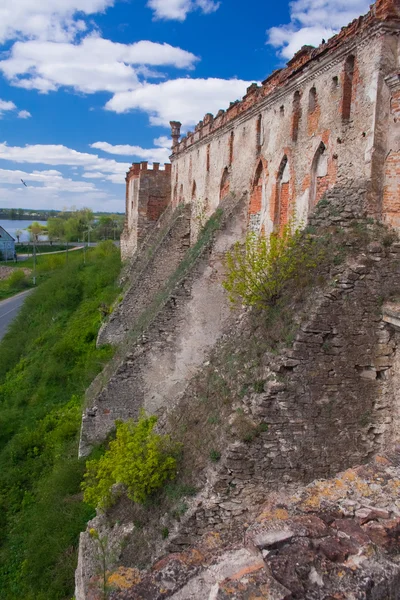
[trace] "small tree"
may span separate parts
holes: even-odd
[[[20,238],[22,234],[23,233],[21,229],[17,229],[15,232],[15,234],[17,238],[17,242],[20,243]]]
[[[315,267],[323,255],[323,251],[312,236],[303,233],[299,226],[294,226],[293,222],[289,222],[283,229],[281,234],[273,233],[268,237],[251,232],[247,236],[244,244],[236,243],[231,251],[226,254],[226,261],[227,273],[222,286],[227,290],[229,298],[233,303],[241,302],[245,305],[266,308],[275,304],[282,294],[285,287],[290,280],[298,278],[306,271]]]
[[[112,485],[117,484],[123,484],[126,488],[128,497],[138,503],[142,503],[168,480],[174,478],[176,474],[177,461],[180,445],[172,442],[169,436],[155,433],[154,428],[158,418],[154,416],[147,417],[143,412],[137,421],[117,422],[116,427],[116,439],[110,442],[109,447],[105,454],[97,460],[86,461],[86,471],[82,487],[84,491],[84,499],[87,504],[105,509],[113,503]]]
[[[39,241],[39,236],[45,232],[47,230],[45,226],[43,226],[37,222],[36,221],[29,225],[27,229],[30,233],[31,241],[35,242],[35,243]]]

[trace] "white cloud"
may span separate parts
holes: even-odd
[[[221,3],[213,0],[148,0],[148,6],[155,11],[155,19],[174,20],[184,21],[186,18],[188,13],[197,9],[200,9],[205,15],[216,11]]]
[[[171,150],[172,142],[171,137],[167,136],[161,136],[155,139],[154,140],[154,145],[160,147],[168,149],[169,151]]]
[[[8,146],[5,142],[0,144],[0,159],[12,161],[19,163],[56,165],[73,166],[83,167],[88,172],[102,172],[105,180],[106,179],[114,183],[124,184],[125,175],[131,164],[108,159],[104,159],[95,154],[86,153],[82,153],[62,145],[27,145],[23,147],[18,147]]]
[[[0,119],[1,119],[4,113],[7,112],[12,112],[17,110],[17,107],[14,102],[10,101],[7,101],[0,99]],[[17,114],[18,118],[26,119],[25,118],[31,117],[31,115],[28,111],[24,110],[20,110]]]
[[[58,190],[64,192],[78,192],[83,193],[96,191],[96,187],[92,183],[81,181],[75,181],[69,178],[64,178],[60,172],[55,170],[50,170],[27,172],[20,170],[14,170],[0,169],[0,184],[21,185],[21,178],[30,185],[39,186],[41,190]]]
[[[197,79],[181,78],[157,84],[143,84],[134,91],[117,93],[106,103],[106,109],[119,113],[123,113],[133,109],[139,109],[148,113],[152,124],[168,126],[170,120],[180,120],[185,126],[195,124],[208,112],[216,112],[221,108],[226,108],[230,102],[244,95],[251,82],[235,79],[226,80],[213,78],[205,79]]]
[[[30,112],[26,110],[22,110],[18,112],[18,118],[25,119],[30,118],[32,116]]]
[[[164,147],[161,147],[149,149],[145,149],[139,146],[125,145],[112,145],[106,142],[97,142],[91,145],[92,148],[98,149],[110,154],[134,157],[153,162],[160,162],[162,163],[169,162],[169,155],[171,154],[171,150]],[[171,141],[168,146],[171,147]]]
[[[86,178],[95,179],[100,179],[104,180],[105,176],[104,173],[98,172],[84,172],[82,176]]]
[[[11,101],[7,101],[3,100],[0,99],[0,119],[5,111],[12,111],[16,109],[16,105]]]
[[[291,23],[267,30],[268,38],[267,43],[278,49],[280,54],[283,58],[290,59],[304,44],[318,46],[323,38],[327,39],[336,33],[341,27],[346,25],[361,14],[366,13],[369,9],[370,0],[294,0],[290,5]]]
[[[134,89],[140,85],[138,76],[145,69],[146,75],[159,76],[157,73],[149,72],[146,66],[173,66],[177,68],[192,68],[197,59],[194,54],[165,43],[161,44],[148,41],[142,41],[132,44],[123,44],[104,39],[96,35],[89,35],[78,44],[35,40],[15,43],[6,59],[0,62],[0,70],[13,85],[29,89],[36,89],[44,93],[56,90],[63,85],[85,93],[94,93],[99,91],[120,92]]]
[[[12,208],[18,208],[22,206],[47,209],[59,209],[66,206],[87,207],[92,208],[95,210],[114,212],[124,212],[124,199],[123,194],[116,196],[100,190],[95,190],[83,192],[79,190],[64,192],[62,188],[58,189],[36,185],[31,185],[27,188],[21,184],[20,186],[12,185],[13,186],[0,185],[0,202],[5,206]]]
[[[104,11],[115,3],[116,0],[2,0],[0,7],[0,44],[8,40],[24,37],[48,40],[63,41],[73,39],[76,34],[86,29],[86,25],[83,20],[75,17],[89,15]]]

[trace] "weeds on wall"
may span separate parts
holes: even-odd
[[[275,306],[288,282],[295,279],[300,280],[320,263],[324,255],[324,249],[315,237],[302,231],[300,227],[294,227],[293,222],[289,222],[283,229],[281,233],[273,233],[268,237],[251,232],[247,234],[244,244],[237,242],[231,251],[226,253],[226,263],[227,271],[223,286],[227,291],[231,302],[264,309]]]
[[[175,479],[180,445],[173,442],[169,436],[157,434],[154,430],[157,420],[156,416],[146,416],[143,411],[137,422],[133,421],[121,422],[116,422],[116,439],[110,442],[107,451],[98,459],[91,460],[86,463],[86,472],[82,487],[84,491],[84,501],[88,504],[103,510],[108,508],[114,503],[116,496],[112,489],[115,484],[122,484],[129,498],[137,503],[143,503],[169,480]]]

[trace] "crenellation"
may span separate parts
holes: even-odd
[[[161,170],[160,163],[154,162],[151,169],[146,160],[139,163],[133,163],[126,175],[126,210],[124,230],[121,236],[121,253],[123,260],[133,257],[140,242],[154,225],[171,201],[171,164],[167,162]]]

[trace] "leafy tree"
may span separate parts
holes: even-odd
[[[16,238],[17,236],[17,240],[18,244],[20,242],[20,238],[23,233],[24,232],[20,229],[17,229],[15,232]]]
[[[113,503],[112,485],[117,484],[122,484],[126,487],[128,497],[138,503],[143,503],[149,496],[160,488],[166,481],[175,477],[177,465],[177,456],[180,448],[179,444],[172,442],[169,436],[155,433],[154,428],[158,418],[154,416],[147,417],[143,412],[137,421],[117,422],[116,429],[116,439],[110,442],[108,451],[99,459],[88,461],[86,465],[87,469],[82,486],[84,493],[84,499],[87,504],[105,509]]]
[[[63,240],[65,235],[65,221],[58,217],[52,217],[47,221],[48,233],[49,241],[51,242],[56,241]]]
[[[46,232],[47,234],[47,227],[40,224],[36,221],[29,225],[27,229],[29,232],[31,240],[35,242],[38,242],[40,235],[41,235]]]

